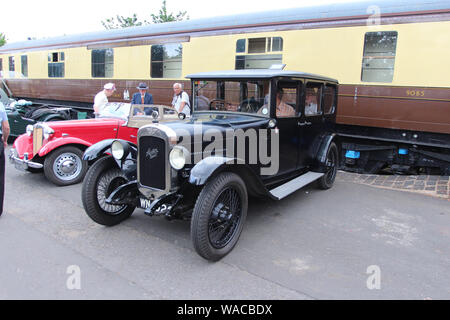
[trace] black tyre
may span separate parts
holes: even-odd
[[[326,174],[320,179],[319,178],[318,184],[319,188],[324,190],[329,189],[333,186],[337,174],[338,164],[339,162],[338,149],[335,143],[333,142],[332,142],[329,147],[329,148],[327,152],[327,158],[326,162],[327,170]]]
[[[47,178],[48,179],[55,184],[61,186],[65,186],[75,184],[81,182],[83,179],[88,167],[88,163],[82,159],[83,151],[76,147],[72,146],[64,146],[53,151],[45,158],[44,165],[44,173]]]
[[[192,216],[191,225],[191,236],[194,247],[198,254],[204,258],[211,261],[218,261],[230,252],[236,244],[242,231],[244,223],[246,218],[248,206],[248,198],[246,186],[242,179],[237,174],[227,172],[220,174],[205,185],[196,202]]]
[[[82,202],[86,213],[92,220],[99,224],[107,226],[114,226],[129,218],[135,209],[135,206],[125,205],[111,205],[104,202],[116,188],[128,181],[111,156],[108,156],[96,161],[89,169],[84,180],[82,190]]]

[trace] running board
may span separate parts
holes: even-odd
[[[315,181],[324,176],[324,173],[313,172],[309,172],[302,175],[274,189],[270,190],[271,195],[276,199],[280,200],[291,194],[296,191],[305,186]]]

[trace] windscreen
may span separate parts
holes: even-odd
[[[269,101],[270,81],[250,81],[228,80],[220,81],[209,80],[205,81],[194,81],[194,95],[193,99],[195,111],[209,111],[232,112],[237,112],[264,115],[263,110],[268,110]]]
[[[130,110],[131,105],[128,103],[116,103],[112,102],[114,103],[108,103],[102,111],[100,112],[99,117],[104,118],[118,118],[126,120],[129,116]]]

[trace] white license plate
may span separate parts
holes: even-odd
[[[155,207],[154,213],[157,214],[164,214],[171,211],[172,207],[171,205],[163,204],[156,208]],[[144,198],[140,198],[140,208],[145,209],[147,209],[151,207],[152,201]]]

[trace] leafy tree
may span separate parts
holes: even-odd
[[[2,45],[6,44],[7,40],[6,42],[6,36],[2,33],[0,33],[0,46],[4,46]]]
[[[173,13],[168,13],[167,10],[166,4],[166,0],[163,0],[161,10],[160,8],[159,13],[158,15],[152,14],[151,15],[153,23],[163,23],[167,22],[180,21],[185,20],[183,19],[189,20],[189,16],[185,16],[188,14],[187,13],[186,11],[182,11],[178,12],[175,16]]]
[[[113,17],[101,22],[103,26],[107,29],[114,29],[130,27],[144,25],[142,24],[147,22],[146,21],[142,22],[138,21],[136,14],[132,14],[134,15],[131,17],[126,17],[117,15],[115,18]]]
[[[102,25],[107,29],[114,29],[130,27],[146,25],[151,24],[170,22],[176,21],[189,20],[189,16],[187,16],[187,11],[181,11],[176,14],[167,12],[166,0],[163,0],[161,9],[160,9],[158,14],[150,14],[151,19],[150,23],[148,20],[139,21],[136,14],[133,14],[132,17],[126,17],[118,15],[114,17],[101,21]]]

